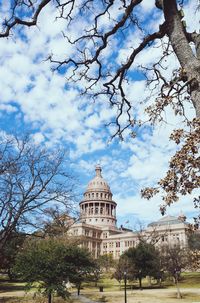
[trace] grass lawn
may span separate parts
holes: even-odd
[[[133,288],[128,282],[127,297],[127,303],[177,303],[175,287],[171,281],[164,282],[161,289],[154,283],[150,288],[148,279],[143,279],[143,290],[139,290],[137,282],[133,283]],[[120,284],[114,279],[110,279],[108,275],[99,281],[97,287],[95,287],[94,283],[84,284],[81,293],[86,297],[94,301],[112,303],[124,303],[124,286],[122,282],[120,291]],[[46,303],[47,299],[39,295],[33,298],[36,289],[32,289],[31,292],[25,293],[25,283],[11,282],[0,276],[0,303]],[[183,297],[180,303],[200,303],[200,272],[189,273],[183,273],[180,283],[180,286]],[[70,303],[85,303],[78,298],[74,298],[69,300]],[[63,303],[67,301],[60,298],[54,298],[53,303]],[[99,286],[103,286],[103,292],[99,292]],[[73,292],[76,292],[75,288]]]
[[[200,272],[185,272],[181,274],[181,279],[179,283],[181,288],[200,288]],[[120,285],[118,281],[114,279],[111,279],[108,274],[101,279],[100,279],[98,283],[98,286],[103,286],[104,288],[105,289],[109,291],[113,290],[120,290]],[[151,286],[148,279],[144,279],[143,278],[142,283],[144,289],[164,288],[175,287],[172,279],[168,279],[162,283],[161,288],[153,279],[151,282]],[[134,282],[127,283],[127,288],[130,289],[134,289],[139,287],[139,282],[137,281],[132,281]],[[93,288],[91,286],[94,286],[94,282],[93,285],[90,282],[90,285],[85,283],[85,287]],[[122,280],[121,284],[121,288],[124,288],[124,284]]]
[[[39,294],[35,294],[37,290],[36,288],[32,288],[29,292],[26,292],[26,286],[25,288],[26,283],[9,281],[6,276],[2,275],[0,275],[0,303],[46,303],[47,299],[43,297],[43,296]],[[60,298],[55,298],[57,299],[54,299],[53,303],[63,303],[67,301]],[[70,303],[73,302],[69,300]]]
[[[194,288],[200,288],[200,272],[186,272],[181,275],[181,279],[180,284],[182,288],[189,288],[187,287]]]
[[[164,289],[158,290],[160,289],[146,290],[146,289],[142,291],[138,290],[129,291],[131,290],[127,290],[127,303],[176,303],[180,301],[176,297],[176,293],[174,289]],[[119,292],[121,291],[110,292],[106,290],[105,289],[105,293],[89,292],[86,290],[84,290],[83,294],[91,299],[95,301],[101,302],[114,303],[123,303],[124,301],[124,295],[123,291]],[[181,303],[187,303],[200,302],[200,292],[198,293],[186,290],[182,292],[183,298],[181,299]]]
[[[154,281],[150,287],[148,279],[143,279],[143,290],[139,290],[138,282],[132,283],[133,288],[128,283],[127,296],[127,303],[177,303],[178,299],[176,297],[176,288],[173,283],[174,282],[169,280],[162,283],[161,289]],[[99,286],[103,286],[104,291],[100,293],[97,287],[87,285],[86,284],[81,293],[92,300],[99,302],[116,303],[124,303],[124,283],[121,284],[121,290],[118,282],[114,279],[109,279],[108,277],[104,277],[104,279],[101,279],[98,284]],[[195,272],[193,273],[183,273],[180,283],[180,287],[182,295],[181,303],[200,303],[200,273]]]

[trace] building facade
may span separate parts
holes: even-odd
[[[117,225],[116,211],[117,203],[112,198],[113,196],[109,186],[102,176],[102,171],[100,165],[95,168],[96,175],[89,183],[83,196],[83,200],[79,203],[80,207],[80,220],[72,225],[69,230],[70,236],[82,238],[82,245],[87,248],[96,259],[99,255],[110,254],[117,260],[128,248],[136,246],[142,239],[159,247],[166,245],[186,247],[187,245],[187,237],[188,223],[184,222],[186,218],[183,215],[178,218],[171,216],[166,216],[155,222],[150,223],[145,230],[137,232],[123,227],[118,228]]]

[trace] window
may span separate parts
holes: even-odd
[[[86,229],[85,232],[85,236],[89,236],[89,230]]]
[[[132,241],[125,241],[125,247],[128,247],[132,246]]]
[[[116,247],[120,247],[120,242],[116,242]]]

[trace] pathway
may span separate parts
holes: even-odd
[[[80,294],[79,296],[76,294],[72,294],[71,297],[75,299],[76,299],[82,303],[97,303],[97,302],[90,299]]]

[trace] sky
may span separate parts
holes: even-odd
[[[9,38],[0,40],[0,131],[11,134],[15,132],[21,133],[28,132],[32,134],[35,144],[45,144],[49,147],[56,146],[64,146],[68,151],[68,156],[73,170],[78,180],[78,190],[81,197],[90,179],[94,177],[95,173],[94,169],[97,164],[101,164],[103,176],[110,186],[114,199],[117,203],[117,211],[118,225],[123,224],[128,220],[131,228],[140,221],[145,224],[160,218],[159,206],[163,201],[159,194],[149,201],[142,199],[140,195],[140,190],[145,187],[155,185],[158,180],[165,175],[170,157],[175,153],[177,146],[167,139],[174,128],[179,128],[182,122],[181,117],[175,117],[170,109],[167,109],[165,114],[167,123],[160,123],[153,126],[146,125],[137,130],[137,137],[133,139],[125,133],[125,140],[121,141],[116,138],[110,141],[115,126],[106,126],[115,116],[115,111],[109,105],[106,98],[93,102],[79,93],[86,83],[80,81],[75,85],[68,85],[67,77],[71,71],[52,72],[52,63],[46,60],[50,54],[54,54],[54,58],[63,58],[74,55],[74,48],[63,38],[62,31],[68,30],[68,34],[72,37],[77,37],[84,26],[89,26],[90,20],[80,18],[67,29],[66,20],[60,19],[55,20],[56,16],[55,8],[50,3],[40,15],[37,27],[16,29]],[[139,65],[149,65],[160,57],[161,50],[156,43],[153,48],[147,48],[137,58],[131,69],[133,77],[127,85],[127,94],[130,98],[134,95],[136,116],[145,120],[143,100],[148,98],[145,106],[153,102],[154,96],[150,97],[144,78],[138,70]],[[109,60],[114,58],[116,66],[125,60],[130,52],[142,38],[141,31],[129,31],[123,42],[119,37],[114,40],[105,53],[105,63],[109,65]],[[150,31],[157,29],[162,20],[160,13],[154,9],[154,0],[144,0],[138,8],[138,12],[142,24]],[[178,216],[182,211],[190,220],[195,214],[193,203],[193,195],[181,197],[179,201],[167,209],[167,214]],[[195,11],[195,0],[186,5],[185,18],[188,30],[199,29],[199,20],[198,15]],[[0,20],[8,15],[11,1],[0,1]],[[172,55],[166,62],[166,78],[177,66],[176,58]],[[109,21],[105,18],[101,20],[102,31],[109,28]],[[188,104],[187,113],[190,118],[194,116],[194,109]],[[116,16],[121,13],[116,9],[112,11]],[[196,190],[195,195],[200,194]]]

